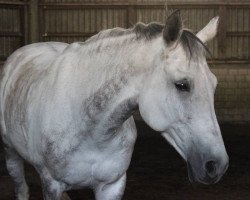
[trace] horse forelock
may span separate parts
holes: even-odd
[[[186,54],[189,58],[189,59],[193,59],[198,60],[198,58],[203,57],[206,53],[211,57],[212,55],[209,49],[208,48],[195,34],[188,30],[184,29],[182,32],[180,39],[180,41],[183,47]]]

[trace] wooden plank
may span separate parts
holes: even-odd
[[[10,37],[23,37],[23,34],[20,32],[13,32],[5,31],[1,31],[0,34],[1,37],[7,36]]]
[[[44,20],[45,22],[45,17],[44,12],[46,11],[42,8],[37,9],[39,10],[38,15],[39,13],[39,19],[40,19],[38,23],[39,23],[39,41],[44,41],[42,36],[45,32],[45,25],[43,24],[45,24]],[[30,42],[32,41],[30,40],[29,40]]]
[[[95,1],[90,1],[84,0],[86,1],[68,2],[41,2],[41,5],[52,5],[56,3],[62,5],[88,5],[92,6],[115,5],[141,5],[164,6],[166,5],[166,1],[164,0],[159,1],[155,0],[147,1],[125,0],[115,1]],[[214,1],[196,0],[181,0],[183,1],[177,0],[179,1],[171,1],[167,2],[168,5],[186,5],[184,6],[191,5],[206,5],[204,6],[211,5],[222,5],[233,6],[237,5],[242,6],[250,5],[250,2],[246,0],[247,1],[236,1],[238,0],[232,1],[218,0]]]
[[[250,64],[250,60],[248,59],[237,59],[239,60],[235,59],[222,59],[218,60],[208,60],[207,62],[210,64]]]
[[[226,11],[226,6],[223,5],[219,7],[219,12],[220,20],[218,30],[218,49],[219,47],[218,55],[220,59],[225,59],[226,55],[226,24],[227,15]]]
[[[39,40],[38,23],[38,0],[30,0],[29,11],[29,19],[30,23],[29,36],[30,37],[29,40],[31,43],[36,42],[40,41]],[[44,19],[39,19],[42,20]]]
[[[22,5],[28,5],[29,3],[30,2],[20,1],[0,1],[0,3],[1,7],[5,5],[9,7],[9,6],[14,7]]]
[[[20,28],[22,28],[23,38],[24,45],[27,44],[28,44],[29,38],[29,33],[28,29],[29,31],[28,15],[28,7],[26,4],[24,7],[23,5],[22,15],[23,17],[21,18],[22,22],[21,22],[23,27]]]
[[[137,15],[135,6],[129,6],[127,9],[127,28],[128,28],[134,25],[135,23],[136,25],[137,19]]]
[[[231,32],[227,32],[226,35],[229,36],[250,36],[250,31],[243,31],[245,32],[241,31],[229,31]]]
[[[62,33],[50,32],[47,32],[41,36],[44,37],[88,37],[96,34],[99,32],[81,32],[83,33],[75,32],[66,32]]]

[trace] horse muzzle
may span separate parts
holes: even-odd
[[[221,159],[211,159],[201,162],[190,162],[188,161],[187,163],[189,180],[192,182],[197,182],[205,184],[214,184],[218,182],[225,173],[228,168],[229,162],[228,156],[225,157],[227,158]]]

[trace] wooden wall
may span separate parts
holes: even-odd
[[[111,0],[107,1],[103,0],[94,0],[90,1],[82,0],[33,0],[21,1],[0,0],[0,46],[5,47],[0,49],[0,59],[3,60],[16,48],[28,43],[42,41],[62,41],[70,43],[76,41],[83,41],[101,30],[118,26],[128,28],[139,21],[147,23],[156,21],[164,23],[166,12],[165,5],[167,1],[131,0],[125,1]],[[213,60],[250,62],[250,1],[224,1],[194,0],[182,1],[178,0],[176,1],[169,1],[168,8],[170,10],[180,9],[184,22],[185,26],[195,31],[199,30],[214,16],[219,15],[221,23],[217,39],[209,43],[209,47],[213,54]]]
[[[4,4],[0,3],[0,61],[2,61],[6,59],[8,55],[10,55],[13,51],[21,46],[25,45],[26,43],[27,36],[25,31],[27,22],[25,15],[27,12],[26,7],[21,4],[11,4]]]

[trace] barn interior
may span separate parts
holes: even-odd
[[[179,9],[185,26],[196,32],[203,28],[214,16],[220,16],[220,21],[216,38],[207,44],[212,56],[208,58],[209,67],[218,79],[218,84],[215,95],[215,109],[224,141],[230,160],[229,168],[221,180],[213,185],[203,185],[189,182],[186,164],[181,157],[163,138],[159,133],[151,129],[142,119],[138,111],[134,113],[138,132],[138,137],[127,176],[127,183],[123,199],[130,199],[161,200],[165,199],[178,200],[188,199],[193,200],[207,199],[230,200],[243,200],[250,199],[250,139],[250,0],[177,0],[173,1],[151,0],[35,0],[0,0],[0,66],[2,67],[9,55],[22,46],[36,42],[57,41],[71,43],[75,41],[84,41],[102,30],[115,27],[129,28],[138,22],[148,23],[153,22],[159,22],[164,23],[166,18],[166,6],[169,11]],[[6,170],[3,144],[0,142],[0,199],[5,200],[14,199],[14,185]],[[30,200],[43,200],[39,177],[31,165],[25,164],[27,180],[30,187]],[[90,189],[70,190],[68,194],[72,200],[83,199],[90,200],[95,198]]]

